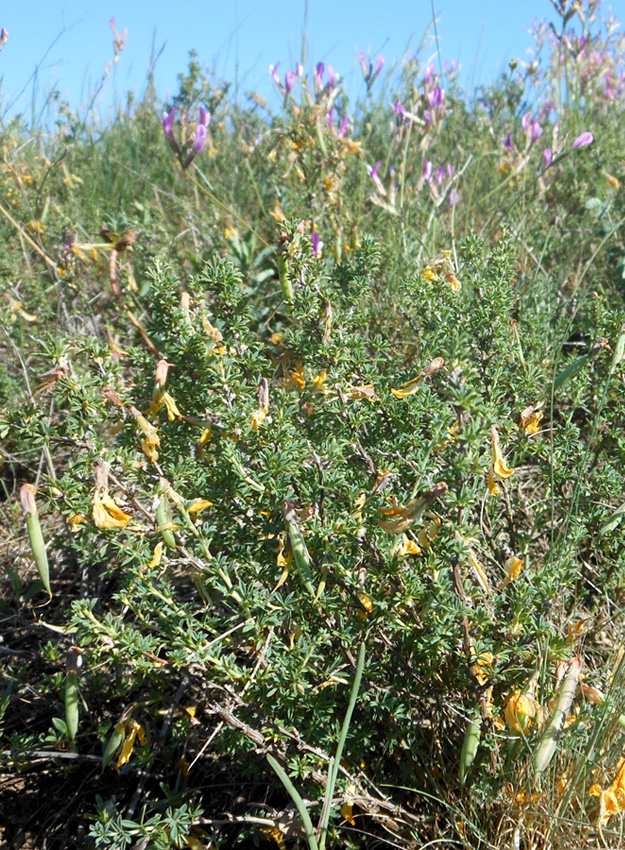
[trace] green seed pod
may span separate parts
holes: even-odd
[[[78,709],[78,685],[77,674],[68,672],[65,685],[65,706],[66,722],[69,735],[71,742],[75,741],[78,729],[79,714]]]
[[[103,754],[102,765],[103,772],[110,763],[111,763],[123,741],[123,735],[119,728],[120,724],[117,724],[114,729],[107,743]]]
[[[313,587],[312,580],[311,559],[305,542],[304,537],[299,525],[293,503],[289,500],[285,500],[283,504],[283,509],[294,558],[294,562],[300,577],[306,587],[314,598],[316,598],[316,592]]]
[[[469,771],[472,766],[476,756],[481,736],[481,720],[475,709],[473,714],[470,718],[467,727],[460,758],[459,769],[459,777],[461,785],[464,785]]]
[[[68,651],[66,661],[66,666],[67,672],[65,686],[65,703],[66,723],[70,740],[74,743],[78,730],[79,717],[78,700],[78,675],[82,662],[82,652],[78,647],[72,646]]]
[[[563,386],[572,378],[592,359],[593,355],[592,353],[588,353],[575,360],[555,377],[553,383],[554,390],[561,388]]]
[[[556,706],[549,722],[542,735],[534,755],[534,786],[538,785],[543,774],[549,765],[556,751],[564,724],[574,698],[578,683],[582,662],[580,656],[575,656],[571,661],[558,693]]]
[[[613,372],[621,361],[625,353],[625,326],[623,326],[620,334],[615,345],[610,371]]]
[[[171,508],[166,493],[162,493],[159,498],[159,501],[156,513],[156,518],[158,529],[167,548],[171,550],[176,550],[176,542],[174,534],[170,527],[172,520]]]
[[[20,501],[26,516],[26,521],[29,539],[36,566],[43,585],[50,597],[52,597],[49,576],[49,567],[44,539],[42,533],[35,500],[36,488],[30,484],[24,484],[20,489]]]
[[[327,156],[327,151],[324,138],[323,137],[323,131],[320,120],[317,120],[315,126],[316,136],[319,147],[324,156]]]
[[[293,289],[292,284],[289,278],[286,258],[285,253],[279,253],[277,256],[277,267],[281,286],[285,300],[290,304],[293,302]]]

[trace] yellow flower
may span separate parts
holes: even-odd
[[[133,751],[136,738],[138,737],[141,745],[145,746],[147,739],[145,731],[139,723],[131,718],[121,723],[122,728],[118,728],[118,731],[124,736],[121,750],[117,762],[116,769],[118,770],[129,761]]]
[[[321,393],[327,396],[329,389],[325,386],[325,382],[327,377],[327,370],[325,369],[320,373],[312,378],[312,385],[313,383],[312,392],[315,393]]]
[[[516,581],[522,571],[523,565],[523,560],[511,554],[507,559],[504,565],[504,568],[506,576],[503,582],[496,589],[501,590],[507,586],[511,582]]]
[[[372,601],[370,597],[364,592],[359,592],[357,595],[360,603],[363,609],[359,608],[356,612],[361,619],[366,620],[373,609]]]
[[[617,178],[606,172],[606,181],[609,186],[614,189],[618,189],[620,185],[619,181]]]
[[[436,280],[437,280],[437,276],[429,266],[426,266],[422,272],[422,276],[431,281]]]
[[[343,818],[352,825],[355,826],[355,821],[353,815],[353,807],[351,802],[344,802],[340,809],[340,813]]]
[[[616,777],[610,786],[604,791],[599,784],[594,784],[589,790],[590,795],[600,797],[600,811],[598,822],[600,828],[606,824],[612,815],[617,814],[623,814],[625,811],[625,761],[621,758],[617,764],[618,770]]]
[[[181,414],[172,396],[168,392],[161,390],[155,392],[153,400],[150,404],[150,413],[155,417],[161,407],[165,406],[168,419],[171,422],[177,418],[181,418]]]
[[[204,499],[196,499],[187,509],[189,513],[196,513],[214,504],[208,500]]]
[[[525,732],[532,723],[537,713],[537,703],[533,696],[529,694],[522,694],[518,688],[510,696],[506,704],[504,713],[507,724],[515,731]]]
[[[150,424],[134,406],[131,410],[143,435],[140,443],[141,449],[151,462],[156,462],[159,456],[157,450],[160,445],[160,439],[156,427]]]
[[[441,518],[432,513],[426,515],[431,518],[431,522],[425,524],[423,528],[418,532],[417,537],[419,544],[425,549],[431,548],[432,541],[435,540],[438,534],[441,523]]]
[[[266,417],[266,413],[262,410],[254,410],[251,415],[251,429],[256,432],[259,428],[260,424],[264,421]]]
[[[279,200],[277,200],[273,210],[269,213],[273,218],[279,222],[282,222],[286,220],[286,217],[284,213],[281,208]]]
[[[124,512],[114,501],[109,495],[105,488],[97,487],[93,497],[93,517],[95,524],[98,528],[116,528],[123,529],[131,519],[131,515]]]
[[[301,360],[296,363],[295,369],[289,373],[292,384],[298,388],[298,389],[303,390],[305,386],[306,382],[303,364]],[[290,389],[292,387],[286,387]]]
[[[401,400],[414,394],[419,389],[419,385],[424,376],[420,375],[415,378],[401,385],[397,388],[391,388],[391,393]]]
[[[159,566],[161,561],[163,549],[163,543],[159,542],[155,547],[154,551],[153,556],[148,566],[149,570],[158,566]]]
[[[71,533],[77,533],[82,523],[86,522],[86,518],[80,514],[75,514],[69,517],[68,517],[66,521],[70,528]]]
[[[532,435],[538,432],[540,423],[543,417],[543,412],[541,409],[542,403],[535,406],[529,406],[522,411],[520,415],[522,427],[526,434]]]
[[[494,424],[491,429],[492,461],[489,473],[489,488],[491,495],[498,495],[501,491],[496,482],[513,474],[514,469],[507,466],[501,448],[499,435],[496,427]]]
[[[396,545],[392,553],[398,558],[403,558],[409,555],[418,555],[422,553],[421,548],[414,541],[409,539],[406,534],[402,534],[400,541]]]

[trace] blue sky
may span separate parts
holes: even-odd
[[[126,46],[107,84],[100,106],[103,111],[129,88],[142,93],[152,50],[162,51],[154,72],[158,91],[164,100],[177,90],[177,74],[186,70],[189,49],[197,49],[199,62],[215,70],[220,77],[238,83],[240,93],[252,90],[269,97],[273,88],[267,67],[279,60],[282,74],[300,58],[307,0],[186,0],[177,3],[161,0],[30,0],[3,6],[1,24],[9,30],[9,40],[0,56],[2,112],[30,114],[34,90],[39,109],[51,88],[57,88],[75,109],[95,89],[112,54],[112,35],[108,22],[113,15],[119,31],[128,30]],[[362,76],[357,58],[359,52],[384,55],[388,64],[415,53],[432,20],[431,0],[309,0],[306,22],[309,68],[319,60],[332,64],[342,77],[350,94],[358,94]],[[523,58],[532,41],[526,30],[534,18],[555,20],[555,12],[549,0],[433,0],[442,59],[462,62],[462,84],[469,87],[490,80],[506,67],[511,57]],[[625,20],[625,0],[604,1],[604,11],[610,7],[618,19]],[[435,56],[435,42],[430,38],[421,54],[424,59]]]

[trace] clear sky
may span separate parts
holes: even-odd
[[[388,64],[415,53],[432,20],[432,0],[309,0],[306,18],[306,0],[90,0],[24,0],[20,3],[2,4],[0,25],[9,29],[9,39],[0,56],[2,110],[5,115],[21,112],[29,118],[35,90],[37,109],[53,87],[76,108],[95,88],[113,54],[109,19],[114,16],[118,31],[128,30],[126,46],[108,82],[100,105],[103,110],[113,102],[114,91],[121,95],[130,88],[142,94],[151,55],[160,53],[155,69],[156,88],[164,100],[177,90],[177,74],[186,71],[189,50],[196,49],[200,63],[214,69],[220,77],[238,83],[240,93],[252,90],[268,97],[273,89],[267,66],[280,60],[281,75],[301,57],[303,27],[307,27],[308,69],[319,60],[332,64],[352,94],[357,94],[362,77],[357,58],[361,49],[373,56],[382,53]],[[462,62],[462,85],[470,87],[491,80],[514,57],[523,59],[531,42],[527,29],[535,18],[556,19],[551,0],[433,0],[442,59]],[[619,20],[625,20],[625,0],[603,1],[604,13],[610,8]],[[431,34],[421,55],[425,59],[435,56],[435,44]]]

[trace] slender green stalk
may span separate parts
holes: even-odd
[[[300,815],[305,830],[306,836],[310,850],[319,850],[319,846],[315,834],[315,830],[303,800],[299,793],[282,767],[272,755],[267,754],[267,760],[282,782],[294,803]]]
[[[341,731],[334,760],[329,764],[328,779],[323,812],[319,827],[319,850],[324,850],[327,837],[327,832],[331,808],[331,802],[333,797],[341,761],[342,754],[347,736],[353,712],[357,699],[365,663],[366,644],[363,639],[360,649],[355,675],[348,706]]]

